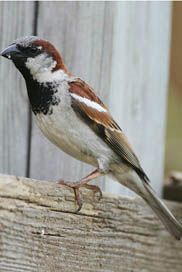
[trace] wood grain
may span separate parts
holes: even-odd
[[[27,93],[25,84],[23,78],[11,62],[1,57],[0,60],[0,130],[0,172],[19,175],[25,175],[26,171],[27,157],[27,145],[28,123],[28,112]],[[33,25],[34,3],[32,2],[5,2],[0,2],[0,31],[1,35],[0,42],[0,51],[1,51],[16,39],[21,36],[32,34]]]
[[[164,148],[164,133],[169,59],[170,33],[170,14],[171,6],[169,2],[161,3],[155,3],[143,2],[139,3],[111,2],[64,2],[40,2],[38,18],[38,32],[39,36],[46,38],[54,43],[62,54],[69,69],[75,74],[80,76],[93,86],[104,102],[110,109],[113,116],[128,136],[156,190],[160,195],[163,178]],[[76,180],[82,177],[90,171],[90,167],[71,158],[64,154],[46,140],[34,124],[33,127],[30,173],[33,178],[53,180],[61,178]],[[129,194],[128,190],[116,183],[110,182],[110,178],[103,178],[98,181],[106,191]],[[51,13],[51,25],[48,19]]]
[[[171,15],[170,14],[171,7],[170,3],[163,3],[135,2],[131,3],[125,2],[116,2],[114,21],[114,31],[112,62],[112,66],[110,80],[110,88],[109,107],[121,127],[126,133],[137,154],[146,173],[151,180],[153,186],[159,195],[161,191],[163,176],[164,151],[165,122],[169,58],[170,36]],[[108,184],[108,189],[112,191],[112,185]]]
[[[116,272],[142,272],[140,271],[152,272],[181,271],[182,263],[182,241],[177,241],[166,232],[161,224],[152,212],[141,199],[137,198],[120,197],[115,195],[104,195],[103,199],[99,202],[93,199],[92,193],[84,190],[83,195],[84,203],[83,208],[79,214],[74,214],[75,208],[73,193],[68,189],[59,187],[54,183],[10,176],[0,175],[0,184],[0,272],[6,272],[24,271],[33,272],[81,271]],[[177,217],[182,220],[182,205],[176,203],[168,202],[167,204]]]

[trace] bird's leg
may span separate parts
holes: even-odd
[[[70,182],[62,180],[58,181],[58,184],[64,185],[68,187],[73,189],[74,190],[75,198],[76,202],[78,206],[78,209],[75,211],[78,212],[81,210],[83,204],[80,196],[80,190],[79,192],[80,187],[84,187],[90,190],[94,191],[94,193],[96,193],[98,192],[100,196],[99,195],[99,200],[100,200],[102,196],[102,192],[100,188],[98,186],[94,185],[92,185],[88,184],[88,182],[98,177],[103,175],[103,173],[98,170],[100,169],[97,169],[79,181],[75,182]]]

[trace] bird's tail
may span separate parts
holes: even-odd
[[[121,171],[121,170],[116,167],[114,171],[113,177],[117,179],[120,183],[129,188],[138,194],[143,198],[156,214],[162,222],[166,228],[175,238],[179,240],[182,236],[182,226],[176,219],[167,207],[158,197],[150,185],[149,181],[147,177],[148,176],[139,177],[139,175],[134,171],[129,171],[124,174]]]
[[[158,216],[166,228],[176,239],[180,240],[180,239],[182,236],[182,226],[176,219],[164,203],[158,198],[156,194],[153,190],[149,183],[144,181],[143,183],[146,190],[146,198],[143,194],[143,197],[153,210]]]

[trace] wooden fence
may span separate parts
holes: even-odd
[[[130,3],[124,2],[59,2],[47,1],[35,2],[0,2],[0,30],[1,34],[0,45],[2,49],[19,36],[36,34],[53,42],[62,53],[68,66],[74,74],[79,75],[87,81],[97,90],[99,95],[109,107],[114,117],[129,137],[142,162],[144,168],[150,177],[156,190],[160,195],[163,178],[164,148],[165,115],[167,90],[170,35],[170,21],[171,6],[170,2],[134,2]],[[53,180],[63,177],[67,179],[77,179],[85,175],[90,167],[69,158],[45,139],[34,124],[29,110],[25,85],[20,75],[10,62],[0,59],[0,66],[0,172],[49,180]],[[127,195],[127,190],[122,188],[118,183],[104,182],[109,178],[103,178],[99,182],[105,190],[112,192],[121,192]]]
[[[83,195],[84,203],[83,208],[79,214],[74,214],[75,208],[73,192],[54,183],[37,181],[28,179],[0,175],[0,272],[68,272],[72,271],[77,272],[169,272],[181,272],[182,262],[182,242],[176,240],[168,233],[149,207],[145,204],[141,198],[133,198],[104,195],[103,199],[99,202],[93,199],[92,193],[83,190]],[[166,203],[178,219],[182,219],[182,206],[178,203]]]

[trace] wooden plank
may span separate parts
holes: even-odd
[[[171,7],[169,2],[163,3],[157,3],[93,2],[41,2],[40,7],[38,25],[38,34],[52,41],[62,53],[68,66],[75,74],[80,76],[90,83],[98,92],[100,96],[109,107],[113,115],[130,139],[146,170],[158,194],[161,192],[163,172],[164,134],[168,70],[168,54],[170,42],[170,13]],[[66,156],[54,147],[38,132],[37,128],[33,125],[31,163],[31,177],[44,178],[51,180],[62,177],[75,180],[87,173],[90,168]],[[128,190],[122,188],[119,184],[111,182],[109,178],[105,178],[108,182],[101,186],[108,191],[128,194]],[[51,22],[46,19],[52,14]]]
[[[25,175],[26,171],[27,145],[28,123],[28,107],[25,83],[20,74],[10,62],[1,58],[0,61],[0,113],[0,172],[18,175]],[[0,46],[1,50],[3,49],[11,43],[17,38],[23,35],[28,35],[32,34],[33,25],[34,3],[32,2],[0,2],[0,34],[1,32]]]
[[[170,3],[154,2],[151,3],[147,2],[123,3],[117,2],[116,9],[114,29],[115,36],[113,42],[112,68],[111,71],[109,106],[122,128],[126,133],[139,157],[144,168],[159,196],[163,185],[164,153],[165,120],[166,110],[167,88],[169,60],[171,13],[171,7]],[[108,182],[108,191],[112,186]]]
[[[177,241],[166,232],[161,224],[147,205],[140,198],[134,198],[114,196],[104,194],[103,199],[99,202],[93,200],[93,195],[83,190],[83,197],[85,202],[83,208],[79,214],[74,214],[75,207],[73,193],[68,189],[61,187],[57,187],[54,183],[37,181],[29,179],[0,175],[0,221],[1,225],[0,230],[0,271],[5,272],[25,271],[32,272],[82,271],[115,272],[125,271],[128,272],[139,272],[143,271],[152,272],[181,271],[182,263],[182,245],[181,241]],[[167,204],[177,217],[182,219],[182,205],[177,203],[167,202]]]

